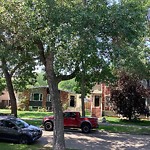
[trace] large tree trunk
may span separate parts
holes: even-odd
[[[54,133],[53,144],[53,149],[56,150],[65,150],[65,144],[64,135],[64,131],[63,114],[62,107],[60,98],[60,94],[58,88],[58,82],[53,69],[53,54],[51,53],[47,56],[45,66],[47,78],[50,92],[52,103],[54,114],[55,119],[54,122],[54,128],[53,135]]]
[[[17,116],[17,106],[16,99],[13,86],[11,78],[11,75],[9,74],[5,60],[3,58],[2,63],[2,67],[5,77],[8,90],[10,99],[11,107],[11,114],[13,114],[16,118]]]

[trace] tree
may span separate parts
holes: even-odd
[[[58,88],[58,84],[60,81],[70,79],[78,75],[78,78],[82,77],[82,86],[85,87],[85,75],[90,75],[94,72],[98,72],[102,70],[105,72],[105,68],[109,69],[110,64],[114,64],[111,66],[118,66],[116,59],[125,56],[124,53],[129,46],[133,48],[137,46],[144,35],[145,23],[144,8],[141,7],[142,1],[138,2],[134,0],[130,1],[123,1],[122,3],[114,4],[110,4],[103,0],[99,1],[94,0],[87,3],[86,8],[80,3],[75,4],[75,1],[53,1],[55,0],[46,1],[42,0],[29,3],[31,8],[30,11],[31,17],[29,25],[31,26],[31,31],[33,31],[33,42],[37,47],[40,57],[40,59],[44,64],[53,106],[55,119],[54,126],[54,142],[53,148],[57,150],[61,149],[61,150],[65,149],[64,136],[63,123],[62,108]],[[84,87],[82,89],[83,95],[82,100],[85,95]],[[95,67],[97,63],[101,67]],[[96,69],[92,73],[91,68]]]
[[[73,79],[65,81],[61,81],[59,84],[59,89],[66,91],[75,92],[76,92],[77,85],[77,81],[76,83],[75,78],[73,78]]]
[[[47,86],[48,85],[46,80],[45,73],[44,72],[41,72],[37,73],[37,74],[35,86]]]
[[[34,83],[34,75],[32,72],[34,69],[35,64],[33,60],[33,55],[29,51],[25,51],[28,47],[28,43],[26,43],[27,39],[26,40],[28,33],[28,28],[26,25],[25,20],[27,20],[26,16],[24,14],[23,3],[22,3],[18,1],[1,1],[0,12],[1,12],[0,19],[0,43],[1,41],[0,50],[0,60],[1,64],[0,66],[1,72],[1,76],[5,78],[7,87],[9,93],[11,106],[11,113],[17,116],[17,109],[16,98],[14,92],[22,89],[26,87],[24,86],[29,83]]]
[[[6,87],[5,79],[4,78],[0,78],[0,95],[1,93]]]
[[[43,0],[41,1],[28,2],[31,14],[31,19],[29,23],[32,31],[33,31],[32,42],[37,46],[37,50],[39,54],[41,62],[42,62],[45,68],[46,75],[48,83],[51,96],[54,114],[55,118],[54,125],[54,134],[53,149],[58,150],[65,150],[64,134],[63,121],[63,116],[62,109],[58,87],[58,83],[63,80],[67,80],[75,77],[75,73],[77,70],[77,64],[76,57],[74,57],[75,53],[74,48],[76,41],[72,28],[71,24],[71,15],[73,15],[72,11],[73,7],[70,6],[69,3],[58,1],[57,2],[52,0],[48,1]]]
[[[141,5],[142,1],[138,2],[136,0],[126,1],[116,4],[110,4],[105,0],[94,0],[86,2],[86,7],[81,5],[81,1],[59,0],[28,0],[22,3],[20,1],[14,0],[15,8],[13,4],[7,8],[14,8],[12,12],[16,12],[14,16],[18,16],[21,22],[18,23],[19,27],[18,33],[19,37],[17,37],[23,46],[23,52],[25,52],[34,58],[36,57],[44,65],[52,101],[55,119],[54,124],[54,136],[53,149],[58,150],[65,150],[62,108],[58,88],[59,81],[71,79],[78,75],[78,78],[82,77],[82,85],[85,86],[85,75],[91,75],[100,71],[107,72],[111,63],[114,66],[118,65],[116,59],[124,56],[124,53],[127,47],[133,47],[137,46],[143,34],[145,26],[143,17],[144,9]],[[14,28],[12,22],[16,22],[12,15],[12,21],[7,23],[10,24],[10,29]],[[19,13],[14,11],[23,8],[24,13]],[[23,7],[19,7],[21,3]],[[84,98],[85,93],[84,91],[83,96]],[[2,34],[3,37],[6,34]],[[95,76],[91,77],[95,79]]]
[[[110,3],[106,0],[100,1],[92,1],[88,2],[85,0],[83,0],[84,6],[80,5],[80,11],[77,12],[76,26],[80,38],[79,42],[78,47],[80,53],[79,58],[80,66],[80,71],[76,78],[76,80],[78,83],[81,94],[82,106],[82,116],[85,116],[84,105],[84,99],[87,93],[91,88],[95,82],[108,82],[113,79],[112,72],[114,68],[118,68],[120,67],[127,66],[137,71],[137,62],[141,66],[138,68],[143,68],[143,70],[147,70],[146,64],[145,66],[139,61],[140,54],[144,47],[137,48],[138,45],[142,43],[144,33],[146,28],[145,27],[144,5],[141,2],[140,4],[135,1],[122,1],[119,3]],[[101,7],[97,6],[101,5]]]
[[[118,82],[117,80],[115,88],[112,88],[111,92],[111,96],[110,101],[112,102],[114,110],[119,114],[123,115],[125,117],[129,118],[130,121],[132,118],[136,118],[136,115],[144,114],[146,110],[145,101],[146,96],[147,98],[147,92],[143,85],[141,83],[138,77],[134,75],[130,75],[124,72],[122,72],[119,77]]]

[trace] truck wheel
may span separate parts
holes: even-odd
[[[88,124],[83,124],[81,128],[83,133],[89,133],[91,129],[90,125]]]
[[[52,131],[53,129],[53,123],[51,122],[46,122],[44,125],[44,129],[47,131]]]

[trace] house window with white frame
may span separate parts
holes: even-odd
[[[47,94],[47,102],[51,102],[51,98],[50,94]]]
[[[42,101],[42,94],[40,93],[33,93],[32,96],[32,100],[35,101]]]

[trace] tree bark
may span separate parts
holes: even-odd
[[[11,76],[8,71],[7,65],[5,60],[3,58],[2,63],[2,67],[5,77],[8,90],[10,99],[11,107],[11,114],[13,114],[16,118],[17,116],[17,106],[16,99],[13,86],[11,78]]]
[[[56,150],[65,150],[65,144],[64,135],[64,131],[63,114],[62,107],[60,98],[60,94],[58,88],[58,81],[54,72],[53,67],[53,63],[54,57],[53,59],[53,54],[51,51],[50,54],[47,55],[46,60],[45,67],[48,83],[51,97],[53,109],[54,115],[55,120],[54,121],[53,141],[53,149]]]

